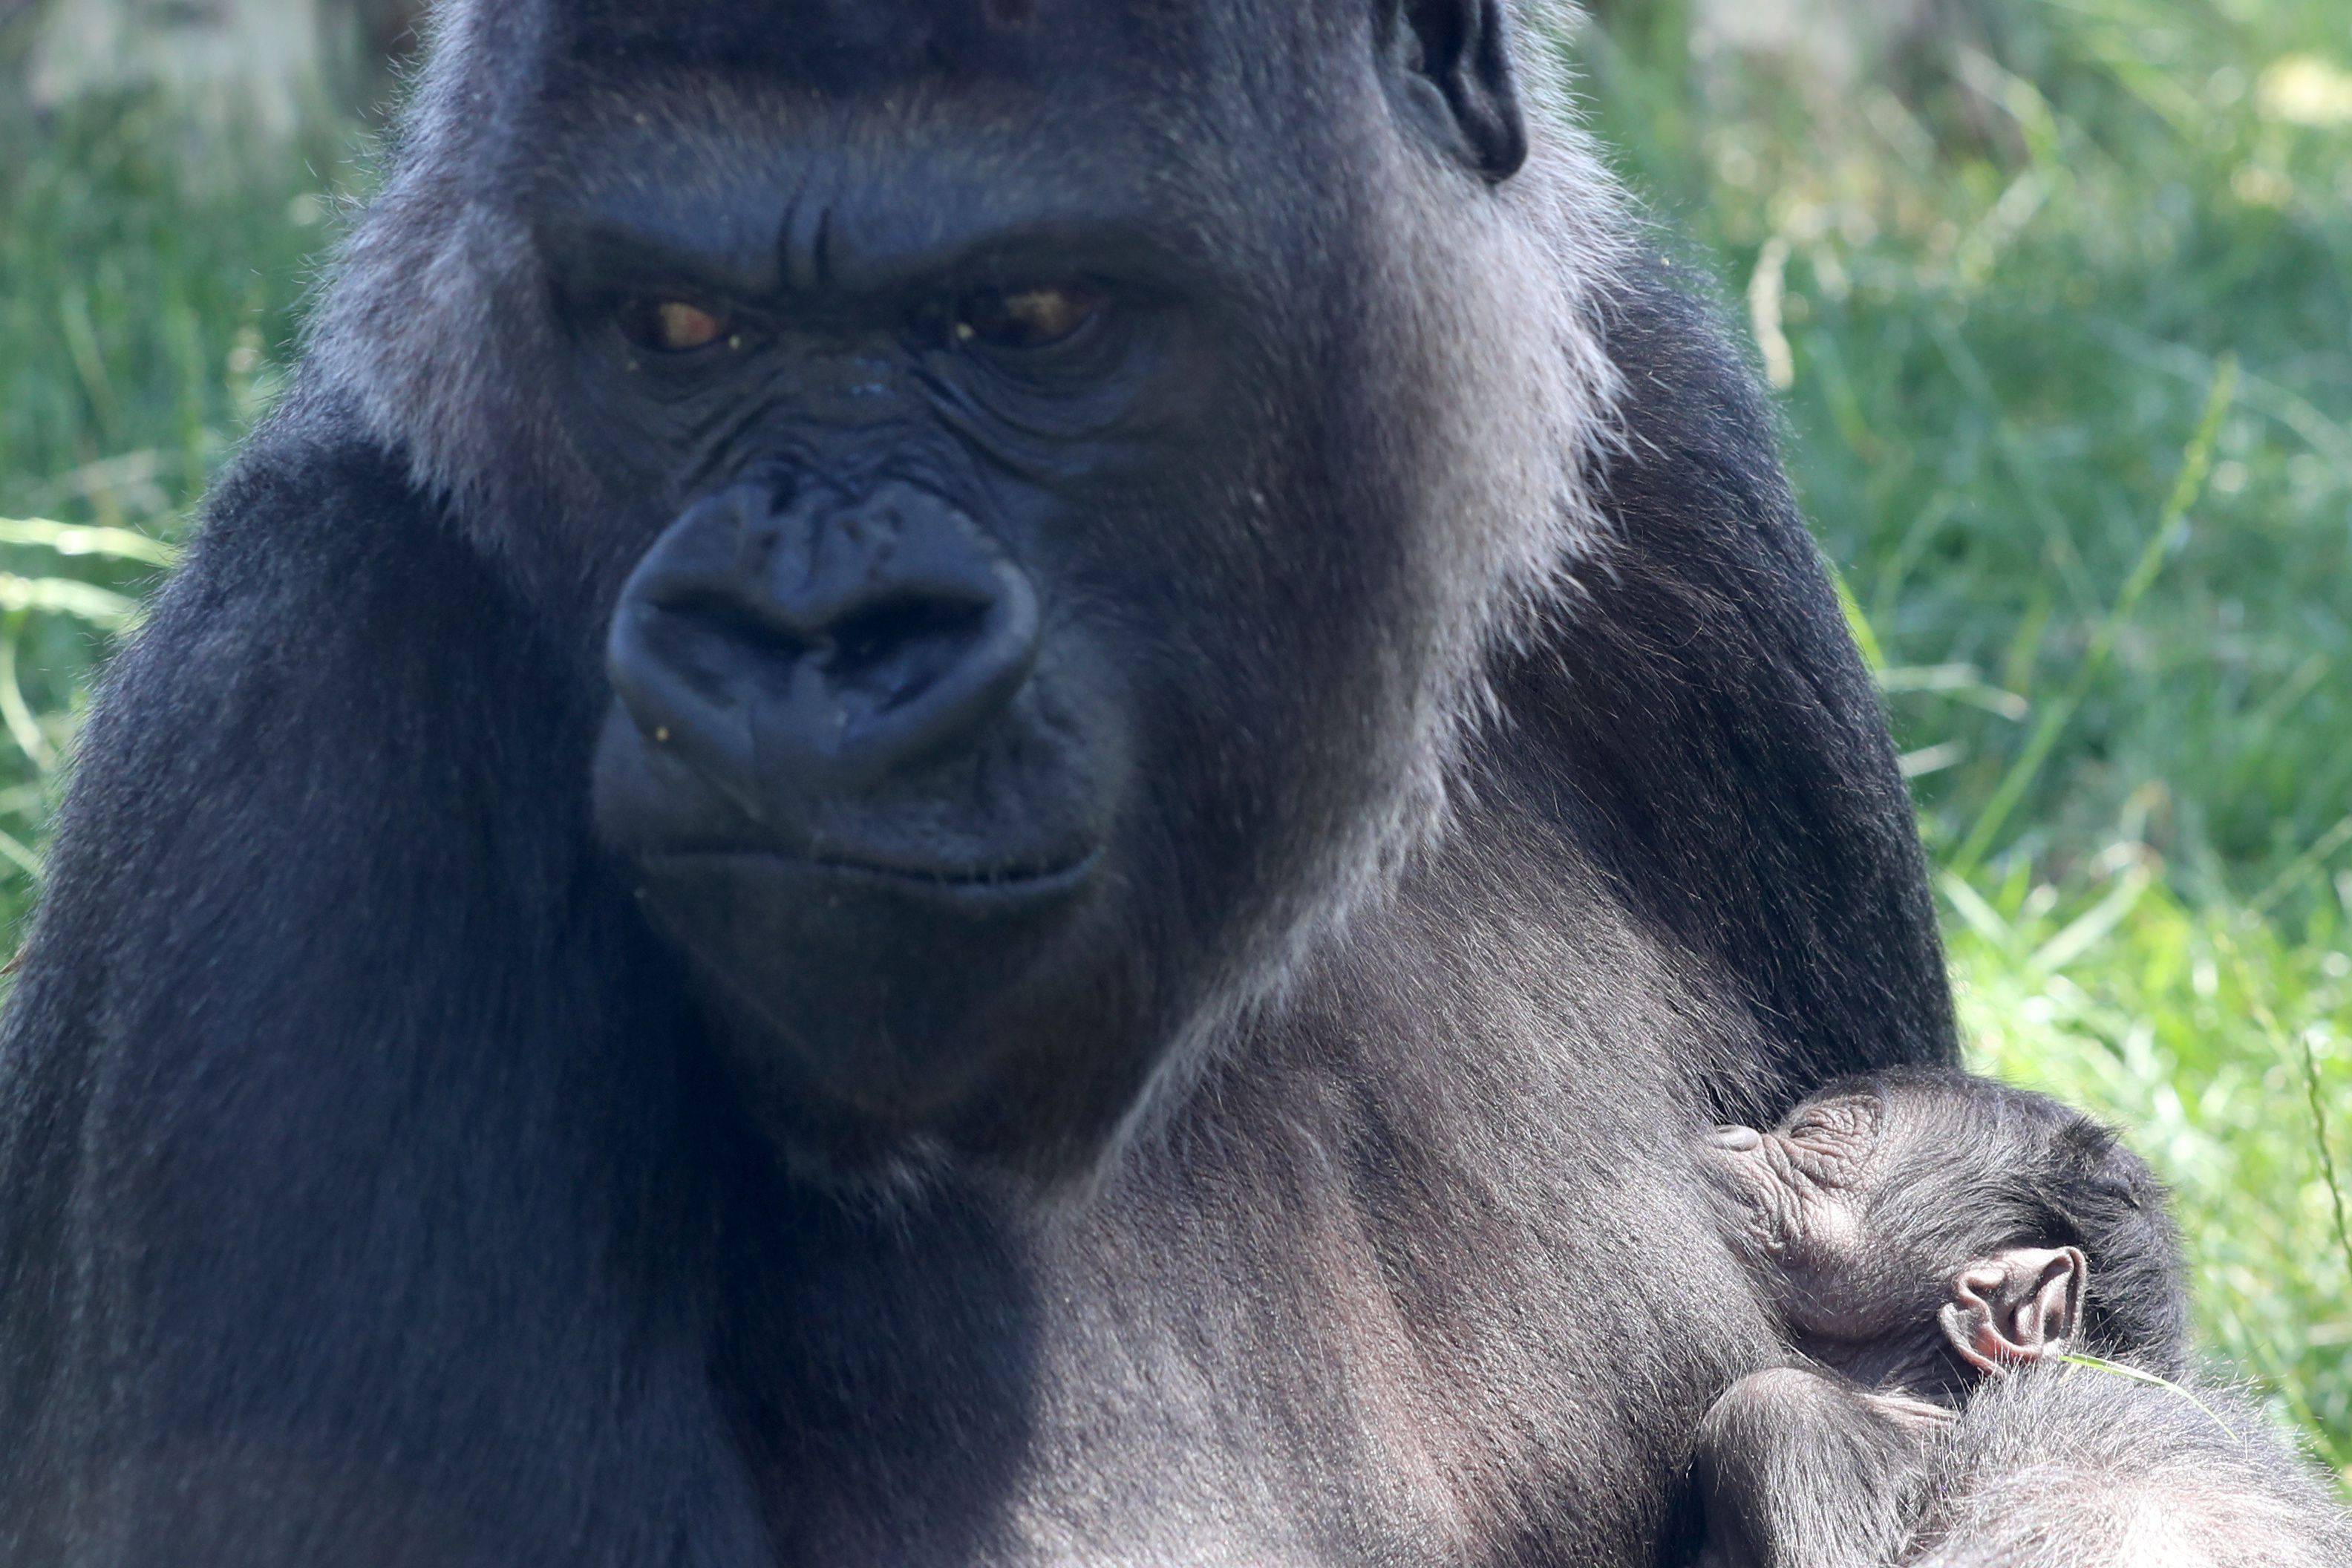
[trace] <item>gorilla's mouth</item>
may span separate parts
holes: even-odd
[[[640,857],[648,868],[693,878],[697,873],[763,871],[789,878],[810,877],[981,903],[1043,900],[1078,892],[1093,879],[1105,858],[1100,848],[992,865],[940,864],[876,854],[863,857],[795,852],[765,847],[701,847],[659,852]]]
[[[642,847],[629,854],[647,917],[682,953],[726,1058],[749,1072],[780,1134],[824,1169],[849,1170],[919,1128],[937,1134],[1003,1102],[1009,1062],[1102,1034],[1090,1011],[1098,995],[1105,886],[1116,881],[1117,847],[1083,837],[956,842],[884,832],[812,844],[720,838]]]

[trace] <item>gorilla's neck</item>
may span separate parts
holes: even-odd
[[[858,1533],[872,1518],[929,1517],[982,1538],[1042,1516],[1087,1538],[1093,1560],[1150,1562],[1454,1561],[1507,1517],[1567,1543],[1559,1561],[1626,1562],[1644,1554],[1664,1483],[1651,1457],[1672,1451],[1719,1388],[1768,1356],[1768,1323],[1709,1219],[1686,1152],[1706,1089],[1693,1050],[1726,1066],[1755,1049],[1745,1011],[1676,973],[1677,954],[1618,903],[1611,880],[1536,803],[1496,791],[1466,808],[1447,845],[1309,965],[1278,1012],[1221,1054],[1168,1120],[1126,1149],[1099,1189],[1043,1207],[986,1183],[950,1186],[886,1224],[833,1208],[785,1227],[763,1206],[722,1249],[760,1287],[720,1293],[761,1310],[727,1327],[722,1378],[782,1402],[750,1417],[792,1446],[772,1474],[793,1495],[794,1530],[911,1562],[920,1551]],[[1009,1539],[987,1561],[1061,1561]]]

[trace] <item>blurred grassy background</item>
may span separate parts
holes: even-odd
[[[1571,47],[1620,164],[1748,318],[1786,412],[1793,470],[1881,678],[1917,793],[1979,1062],[2116,1119],[2179,1185],[2211,1347],[2263,1383],[2335,1467],[2352,1460],[2352,40],[2340,0],[1983,0],[1969,27],[1904,68],[1831,81],[1804,63],[1706,52],[1682,0],[1622,0]],[[114,98],[40,119],[0,84],[0,920],[19,921],[37,886],[43,826],[87,686],[205,486],[281,376],[341,195],[365,187],[360,133],[325,115],[294,144],[199,123],[152,100]]]
[[[1979,1065],[2108,1115],[2179,1184],[2210,1344],[2267,1385],[2339,1471],[2352,1459],[2352,30],[2341,0],[1988,0],[1964,35],[1887,85],[1808,79],[1808,62],[1695,58],[1680,0],[1625,1],[1577,46],[1604,135],[1664,218],[1705,245],[1782,396],[1794,475],[1880,674],[1935,859],[1966,1025]]]

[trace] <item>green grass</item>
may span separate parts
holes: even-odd
[[[1648,37],[1591,35],[1577,48],[1605,132],[1637,185],[1713,259],[1781,393],[1796,478],[1882,677],[1937,863],[1965,1020],[1979,1064],[2108,1115],[2179,1184],[2209,1343],[2270,1387],[2339,1469],[2352,1463],[2352,44],[2339,0],[2005,0],[1993,10],[1999,58],[1969,57],[1920,91],[1813,94],[1764,68],[1710,69],[1682,52],[1675,1],[1621,7]]]
[[[329,178],[348,173],[350,138],[324,132],[312,146],[288,149],[194,125],[154,102],[97,105],[37,128],[0,72],[0,918],[15,924],[33,889],[30,862],[55,793],[55,771],[95,666],[121,627],[121,604],[153,584],[190,508],[273,391],[296,331],[297,310],[331,225]],[[88,525],[59,533],[26,521]]]
[[[1999,49],[1904,98],[1869,86],[1819,101],[1766,70],[1698,68],[1682,43],[1676,0],[1622,5],[1637,26],[1577,46],[1601,124],[1629,176],[1696,247],[1756,327],[1786,414],[1792,467],[1883,679],[1937,860],[1967,1025],[1981,1063],[2111,1116],[2179,1183],[2211,1347],[2263,1382],[2335,1466],[2352,1463],[2352,47],[2338,0],[1994,0]],[[39,129],[13,117],[0,92],[0,516],[128,530],[139,537],[0,529],[0,919],[22,915],[63,746],[121,605],[59,583],[134,598],[157,574],[150,542],[169,540],[279,374],[355,144],[339,131],[288,151],[193,131],[153,104],[104,106]]]

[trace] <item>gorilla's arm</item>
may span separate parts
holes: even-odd
[[[1970,1403],[1948,1438],[1939,1447],[1917,1535],[1898,1560],[1908,1568],[2000,1568],[2023,1562],[2062,1561],[2089,1568],[2126,1568],[2158,1560],[2226,1568],[2337,1568],[2352,1560],[2352,1518],[2328,1479],[2272,1428],[2261,1409],[2226,1389],[2158,1386],[2093,1369],[2045,1363],[1989,1384]]]
[[[661,980],[585,846],[585,723],[559,649],[541,647],[491,574],[331,409],[299,402],[278,418],[220,494],[192,558],[111,677],[91,725],[0,1062],[8,1143],[0,1152],[0,1340],[12,1352],[0,1384],[0,1560],[23,1564],[435,1564],[733,1563],[743,1531],[697,1348],[698,1189],[681,1160],[694,1105]]]

